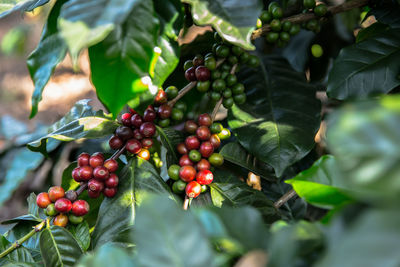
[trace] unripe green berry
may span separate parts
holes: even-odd
[[[208,80],[206,81],[198,81],[196,87],[199,92],[207,92],[210,86],[210,81]]]
[[[267,23],[271,21],[272,19],[272,14],[269,12],[265,10],[260,14],[259,18],[263,23]]]
[[[247,65],[254,68],[259,66],[260,63],[258,57],[254,55],[251,55],[248,62],[247,61]]]
[[[234,95],[236,95],[244,92],[245,90],[245,88],[243,84],[239,83],[238,83],[234,85],[231,89]]]
[[[216,102],[217,101],[221,98],[221,94],[219,92],[213,91],[210,93],[210,96],[211,100]]]
[[[215,70],[211,72],[211,76],[212,80],[215,80],[221,78],[221,71],[217,70]]]
[[[210,71],[212,71],[216,69],[216,60],[215,58],[210,56],[210,57],[205,58],[204,64],[206,68],[207,67]]]
[[[233,55],[232,55],[228,57],[228,62],[232,65],[236,64],[237,62],[238,64],[238,60],[239,61],[237,57]]]
[[[225,78],[226,84],[227,86],[231,86],[237,83],[237,79],[236,75],[232,74],[230,74]]]
[[[246,101],[246,94],[242,93],[240,94],[234,95],[233,98],[236,104],[240,105],[245,103]]]
[[[317,29],[318,25],[318,21],[314,19],[313,19],[309,21],[308,21],[306,25],[306,28],[309,30],[313,31]]]
[[[226,140],[230,138],[231,137],[231,133],[229,129],[225,128],[223,128],[223,130],[221,132],[217,134],[220,139],[222,140]]]
[[[322,16],[326,15],[327,11],[328,10],[326,5],[324,4],[320,4],[316,6],[313,11],[314,11],[314,14],[318,16]]]
[[[223,125],[220,123],[213,123],[210,127],[210,131],[213,133],[220,133],[223,129]]]
[[[55,206],[54,203],[49,204],[46,208],[45,211],[45,213],[49,216],[54,216],[58,213],[56,209],[55,210]]]
[[[241,54],[239,59],[241,63],[247,63],[248,60],[250,55],[248,54],[250,53],[245,52]]]
[[[318,44],[313,44],[311,48],[312,55],[317,58],[321,57],[323,55],[323,51],[322,47]]]
[[[221,65],[220,69],[221,67],[221,71],[230,71],[231,69],[231,65],[227,62],[225,62]]]
[[[208,190],[208,186],[206,185],[201,185],[201,193],[203,193],[207,191]]]
[[[171,114],[171,118],[175,121],[179,121],[183,119],[184,115],[183,111],[179,109],[175,108],[173,108]]]
[[[227,109],[229,109],[233,106],[234,102],[233,98],[231,97],[227,98],[224,98],[223,103],[222,101],[223,106]]]
[[[279,19],[273,19],[270,24],[270,26],[272,30],[273,31],[277,32],[281,31],[281,23]]]
[[[172,189],[174,193],[179,194],[183,192],[184,192],[186,185],[187,184],[183,181],[181,180],[177,180],[179,181],[174,182],[172,186]]]
[[[281,32],[280,35],[280,39],[285,42],[288,42],[290,39],[290,34],[286,32]]]
[[[230,51],[229,47],[228,47],[224,45],[219,45],[216,49],[216,55],[219,57],[224,58],[228,56],[230,52]]]
[[[289,31],[289,33],[291,36],[295,35],[299,33],[301,28],[299,24],[296,24],[292,25],[292,26]]]
[[[284,21],[282,24],[282,30],[286,32],[289,32],[292,26],[292,23],[289,21]]]
[[[271,2],[268,6],[268,11],[272,13],[272,12],[275,7],[279,7],[279,4],[276,2]]]
[[[183,112],[186,112],[187,108],[187,106],[185,102],[183,101],[177,101],[179,102],[175,103],[174,108],[179,109]]]
[[[186,62],[185,60],[184,67],[184,71],[185,71],[191,67],[193,67],[193,61],[191,60],[187,60]]]
[[[168,169],[168,175],[171,179],[176,180],[180,179],[179,178],[179,174],[180,166],[175,164],[171,165]]]
[[[158,125],[163,128],[165,128],[169,126],[170,124],[170,120],[168,117],[167,119],[163,119],[158,122]]]
[[[274,19],[279,19],[283,17],[283,11],[281,7],[274,7],[272,11],[272,15]]]
[[[217,153],[213,153],[208,159],[211,165],[216,166],[221,166],[223,164],[224,160],[223,156],[221,154]]]
[[[240,56],[244,51],[241,47],[237,46],[233,46],[231,49],[233,54],[237,56]]]
[[[303,6],[306,8],[310,9],[314,8],[316,4],[315,0],[303,0]]]
[[[226,98],[230,98],[232,96],[232,92],[231,89],[227,88],[223,91],[223,97]]]
[[[200,161],[202,157],[200,152],[197,150],[191,150],[189,153],[189,159],[194,162],[196,162]]]
[[[226,84],[224,80],[222,79],[219,79],[215,80],[212,84],[212,86],[213,90],[218,91],[222,91],[226,88]]]
[[[279,38],[279,33],[275,32],[268,32],[266,35],[266,39],[268,43],[273,43],[277,42],[277,41]]]
[[[167,94],[167,98],[170,99],[171,99],[175,98],[178,94],[179,90],[174,86],[170,86],[166,88],[165,93]]]
[[[73,224],[78,224],[83,222],[83,216],[76,216],[72,214],[71,213],[68,217],[69,222],[71,222]]]

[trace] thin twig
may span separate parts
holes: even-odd
[[[169,106],[173,107],[177,101],[181,98],[193,88],[197,85],[197,81],[192,81],[179,91],[178,95],[173,99],[167,103]]]
[[[221,97],[216,104],[212,112],[211,117],[212,121],[214,121],[220,107],[223,101],[223,97]]]
[[[329,7],[326,16],[332,15],[350,10],[354,8],[356,8],[364,6],[368,4],[369,0],[353,0],[353,1],[342,3],[344,4]],[[307,13],[305,14],[300,14],[289,17],[282,20],[282,22],[286,21],[290,21],[294,24],[298,24],[314,19],[322,18],[317,16],[313,13]],[[261,28],[254,31],[251,38],[253,40],[260,37],[264,35],[271,30],[270,29],[269,23]]]
[[[185,198],[183,204],[183,210],[187,210],[189,207],[190,198],[186,195],[185,194]]]
[[[88,183],[86,182],[84,183],[82,183],[78,189],[77,188],[76,192],[78,196],[88,187]]]
[[[296,196],[298,194],[292,189],[286,193],[278,200],[274,203],[274,207],[278,209],[279,208],[288,201],[292,198]]]
[[[233,65],[231,69],[230,74],[235,74],[236,70],[238,66],[237,62],[236,64]]]
[[[121,149],[117,150],[111,157],[110,159],[114,159],[114,160],[118,159],[121,155],[121,154],[125,152],[126,149],[125,144]]]

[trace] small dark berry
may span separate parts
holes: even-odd
[[[155,111],[150,109],[146,109],[143,116],[143,120],[146,122],[153,122],[157,116],[156,112]]]
[[[109,140],[109,145],[111,149],[115,150],[119,149],[123,146],[123,142],[122,139],[121,139],[117,136],[113,135]]]
[[[172,109],[168,104],[164,104],[160,106],[158,110],[158,114],[161,119],[166,119],[170,117],[171,115]]]
[[[140,134],[140,129],[135,129],[133,132],[134,135],[133,138],[139,140],[143,139],[143,137],[141,133]]]
[[[193,62],[193,66],[196,67],[204,64],[204,59],[202,55],[198,54],[194,57]]]
[[[126,126],[119,126],[116,130],[115,132],[116,136],[117,136],[123,140],[124,141],[125,141],[133,137],[133,132],[131,128]],[[134,117],[139,114],[135,114],[135,115],[131,117],[134,118]]]
[[[184,125],[184,128],[185,132],[189,133],[190,134],[195,134],[198,127],[198,126],[195,121],[191,120],[187,120]]]
[[[115,196],[117,192],[117,189],[115,188],[105,188],[103,192],[104,196],[105,196],[109,198],[111,198]]]
[[[127,141],[125,146],[127,151],[133,154],[135,154],[139,153],[142,147],[141,142],[135,139],[131,139]]]
[[[126,126],[130,127],[131,125],[131,120],[132,114],[130,113],[124,113],[123,115],[122,113],[121,120],[122,124],[125,126]]]
[[[117,187],[119,182],[119,179],[117,175],[113,173],[111,173],[109,177],[105,182],[105,186],[108,188],[110,188]]]
[[[103,166],[110,172],[116,172],[118,168],[118,162],[116,160],[112,159],[109,159],[105,161]]]
[[[84,167],[80,167],[79,172],[79,176],[81,181],[87,181],[92,178],[93,174],[93,168],[90,166],[82,166]]]
[[[104,187],[104,183],[101,181],[95,179],[91,179],[90,181],[89,179],[88,185],[88,189],[94,193],[103,191]]]
[[[77,199],[78,195],[76,191],[72,190],[68,190],[65,194],[65,198],[69,199],[72,203],[73,202]]]
[[[179,160],[179,165],[182,166],[194,166],[194,163],[192,162],[187,154],[186,154],[182,156],[181,157]]]
[[[210,79],[210,74],[211,76],[210,70],[204,66],[198,66],[195,71],[196,79],[199,81],[206,81]]]
[[[135,128],[139,128],[142,124],[143,122],[143,118],[138,114],[136,114],[131,117],[131,122],[132,126],[137,127]]]
[[[90,154],[89,156],[89,154],[84,152],[85,153],[81,153],[78,158],[77,163],[78,161],[78,166],[85,166],[89,165]]]
[[[196,81],[195,68],[193,67],[191,67],[185,71],[185,78],[189,81]]]
[[[150,122],[144,122],[140,127],[140,132],[143,136],[144,137],[151,137],[155,134],[156,130],[156,128],[154,124]]]

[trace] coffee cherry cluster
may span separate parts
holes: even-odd
[[[317,5],[315,0],[303,0],[303,6],[304,8],[303,13],[304,13],[314,12],[315,15],[321,17],[325,16],[328,10],[326,5],[324,3],[320,3]],[[307,22],[303,23],[302,26],[303,28],[317,33],[320,31],[321,27],[319,20],[315,19],[312,19]]]
[[[172,108],[167,102],[170,100],[174,99],[179,93],[178,89],[174,86],[168,86],[164,92],[163,88],[158,91],[154,101],[155,108],[157,116],[155,120],[156,124],[163,128],[167,127],[171,125],[179,123],[184,117],[187,107],[183,101],[178,101]]]
[[[90,208],[88,203],[84,200],[77,200],[77,196],[75,191],[69,191],[65,192],[63,188],[59,186],[53,186],[46,192],[39,193],[36,200],[38,207],[42,208],[47,216],[54,218],[52,223],[57,226],[65,227],[69,222],[73,224],[80,224],[83,220],[83,216],[87,214]]]
[[[118,169],[118,165],[117,161],[113,159],[109,159],[105,160],[104,155],[98,152],[91,155],[84,153],[80,154],[77,161],[78,165],[72,172],[72,176],[74,180],[82,184],[87,182],[87,188],[89,197],[94,198],[98,198],[102,192],[104,196],[109,197],[114,197],[117,192],[117,188],[119,180],[117,175],[115,173]]]
[[[213,174],[211,170],[211,166],[221,166],[224,160],[222,155],[215,152],[220,146],[222,140],[230,138],[230,131],[222,126],[220,123],[212,123],[211,117],[207,114],[201,114],[198,118],[197,123],[192,120],[185,121],[184,130],[188,135],[183,143],[178,144],[176,149],[181,156],[179,160],[179,165],[175,164],[170,166],[168,170],[168,174],[171,179],[176,181],[172,185],[173,192],[178,193],[186,192],[186,195],[190,198],[195,198],[201,193],[206,191],[208,186],[213,180]]]

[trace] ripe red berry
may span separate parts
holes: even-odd
[[[190,198],[195,198],[200,195],[201,191],[201,186],[198,182],[194,181],[191,182],[187,184],[185,189],[186,195]]]
[[[76,191],[72,190],[68,190],[65,194],[65,198],[69,199],[72,203],[73,202],[77,199],[78,195]]]
[[[116,129],[115,134],[115,135],[119,137],[121,140],[125,141],[133,137],[133,132],[131,128],[126,126],[120,126]]]
[[[91,198],[98,198],[100,195],[101,191],[93,191],[89,189],[87,192],[88,192],[88,196]]]
[[[146,110],[150,110],[155,111],[154,107],[152,106],[154,105],[148,105],[148,108],[147,106]]]
[[[210,184],[213,180],[213,175],[211,171],[209,170],[203,170],[199,172],[198,172],[196,176],[196,181],[201,185],[206,185]]]
[[[196,165],[196,167],[197,171],[208,170],[211,168],[211,164],[205,159],[201,159]]]
[[[78,161],[78,166],[85,166],[89,165],[90,154],[89,156],[89,154],[84,152],[85,153],[81,153],[78,158],[77,163]]]
[[[115,150],[119,149],[123,146],[123,142],[122,139],[121,139],[117,136],[113,135],[109,140],[109,145],[111,149]]]
[[[144,122],[140,127],[140,132],[143,136],[144,137],[151,137],[155,134],[156,130],[156,128],[154,124],[150,122]]]
[[[200,81],[206,81],[210,79],[210,71],[207,67],[203,66],[198,66],[195,71],[196,79]]]
[[[138,154],[138,158],[139,157],[147,161],[150,159],[150,154],[149,150],[142,148]]]
[[[221,143],[219,136],[216,134],[212,134],[209,140],[213,146],[214,148],[215,149],[219,148]]]
[[[214,148],[211,142],[207,141],[205,142],[204,142],[200,145],[200,149],[199,150],[202,156],[202,157],[207,158],[214,152]]]
[[[182,166],[194,166],[194,163],[192,162],[187,154],[183,155],[179,160],[179,165]]]
[[[93,171],[93,177],[100,180],[104,180],[108,178],[109,176],[109,172],[107,168],[103,166],[100,166],[96,167]]]
[[[122,113],[121,120],[122,124],[125,126],[126,126],[130,127],[131,125],[131,120],[132,114],[130,113],[124,113],[123,115]]]
[[[205,113],[204,114],[200,114],[198,117],[198,124],[201,126],[207,126],[207,127],[211,126],[212,122],[211,116],[209,114]]]
[[[142,134],[141,134],[139,129],[135,129],[133,132],[134,134],[133,138],[139,140],[141,140],[143,138]]]
[[[72,213],[77,216],[82,216],[86,215],[89,211],[90,207],[88,203],[84,200],[78,200],[74,202],[73,201],[72,208]]]
[[[48,205],[52,203],[47,192],[43,192],[39,194],[38,193],[36,200],[37,206],[43,209],[47,207]]]
[[[189,120],[185,122],[184,128],[185,132],[189,133],[190,134],[195,134],[198,127],[198,126],[195,121],[191,120]]]
[[[64,197],[65,196],[65,192],[63,188],[59,186],[52,186],[54,187],[50,187],[48,191],[49,199],[53,202],[57,201],[59,199]]]
[[[84,166],[79,168],[79,173],[80,181],[87,181],[92,178],[93,174],[93,168],[89,166]]]
[[[154,103],[157,105],[159,105],[163,104],[167,102],[167,96],[166,92],[162,89],[159,89],[155,97]]]
[[[105,185],[107,188],[111,188],[116,187],[118,186],[119,180],[118,176],[116,174],[112,173],[113,174],[110,174],[109,178],[105,181]]]
[[[91,167],[94,168],[99,167],[97,166],[102,166],[104,162],[104,156],[101,154],[93,154],[90,158],[89,162]]]
[[[200,145],[200,143],[199,139],[195,136],[190,136],[185,139],[185,145],[186,147],[189,151],[192,150],[198,149]]]
[[[101,181],[95,179],[91,179],[90,181],[89,179],[88,185],[88,189],[93,192],[94,192],[94,193],[103,191],[104,187],[104,183]]]
[[[129,112],[133,115],[138,113],[134,110],[134,109],[129,107]]]
[[[142,117],[138,114],[136,114],[132,116],[131,119],[131,125],[137,128],[138,128],[142,125],[143,121]]]
[[[118,167],[118,162],[115,160],[113,159],[109,159],[105,161],[103,166],[110,172],[114,172],[117,171]]]
[[[178,144],[176,148],[178,152],[178,153],[184,155],[182,154],[186,154],[188,153],[188,149],[186,147],[184,143],[179,143],[181,144]]]
[[[69,212],[72,208],[72,204],[70,200],[66,198],[59,198],[55,203],[55,208],[58,212],[65,213]]]
[[[76,182],[80,182],[82,181],[80,175],[80,167],[76,167],[78,168],[74,168],[72,172],[72,176],[73,178]]]
[[[117,189],[115,188],[105,188],[103,192],[104,196],[105,196],[109,198],[111,198],[115,196],[117,192]]]
[[[146,122],[153,122],[155,120],[156,116],[157,116],[155,111],[151,109],[146,109],[144,113],[143,120]]]
[[[205,141],[205,140],[209,140],[211,136],[211,133],[208,127],[206,126],[201,126],[196,130],[196,134],[199,139]]]
[[[151,147],[152,147],[153,143],[153,139],[149,138],[145,138],[141,141],[142,147],[147,149]]]
[[[65,227],[68,223],[68,216],[64,214],[60,214],[58,215],[54,218],[53,223],[56,226]]]
[[[189,81],[196,81],[195,68],[193,67],[191,67],[185,71],[185,78]]]
[[[134,154],[135,154],[139,153],[142,147],[141,144],[141,142],[135,139],[131,139],[126,142],[126,150],[131,153]]]
[[[161,119],[166,119],[170,117],[172,112],[172,106],[171,108],[168,104],[165,104],[161,105],[158,109],[158,114]]]
[[[196,171],[194,167],[190,166],[182,166],[179,171],[179,176],[183,181],[188,182],[189,182],[195,179],[196,173]]]

